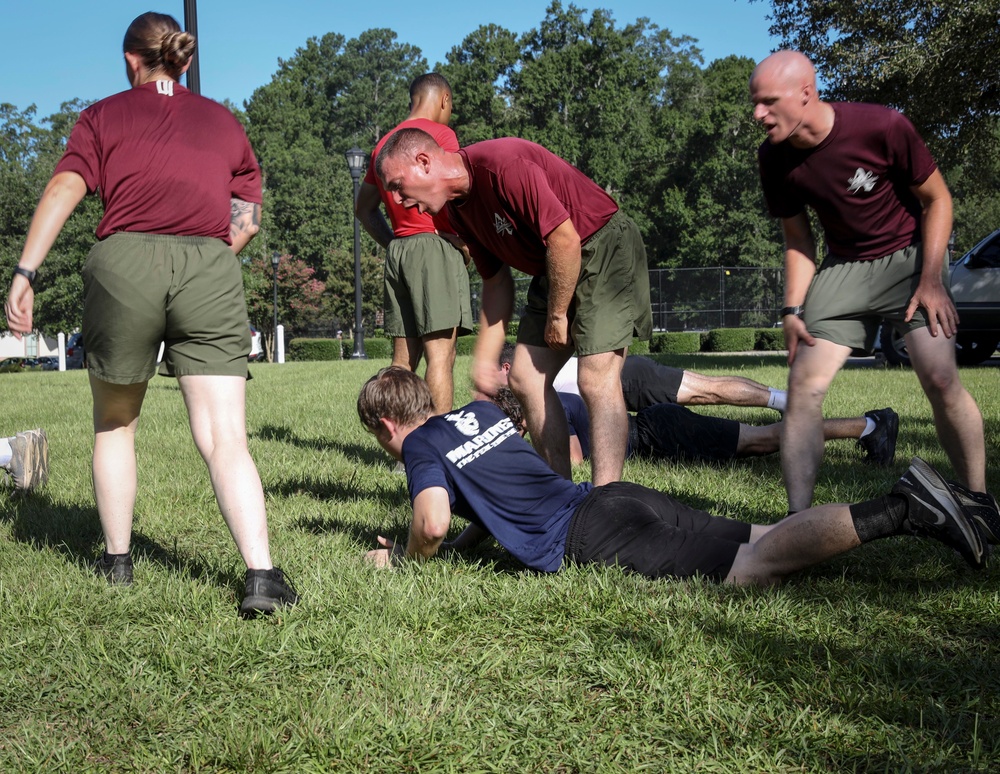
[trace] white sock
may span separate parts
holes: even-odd
[[[12,457],[12,452],[10,444],[10,438],[0,438],[0,467],[6,468],[10,464]]]
[[[787,391],[774,388],[769,388],[769,398],[767,406],[780,412],[784,412],[787,407]]]
[[[862,438],[873,432],[876,427],[876,423],[873,419],[869,417],[865,417],[866,421],[866,427],[858,438]]]

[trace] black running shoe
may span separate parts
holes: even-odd
[[[110,555],[105,551],[95,565],[95,571],[98,576],[103,577],[112,585],[131,585],[133,581],[133,562],[130,554],[116,555]]]
[[[972,568],[979,569],[985,565],[987,556],[977,527],[945,480],[927,463],[918,457],[913,457],[909,468],[893,487],[892,493],[904,496],[909,505],[905,525],[910,533],[935,539],[957,550]]]
[[[955,481],[948,481],[949,485],[966,511],[972,518],[978,527],[982,536],[991,544],[1000,544],[1000,508],[995,497],[987,493],[976,492]]]
[[[244,618],[253,618],[259,615],[268,615],[280,608],[293,606],[298,602],[299,596],[289,580],[278,567],[267,570],[248,569],[246,573],[245,586],[245,594],[239,609],[240,616]]]
[[[857,446],[865,452],[865,461],[872,465],[883,466],[890,466],[894,460],[899,420],[897,413],[892,408],[886,408],[866,412],[864,416],[871,419],[876,423],[873,432],[857,440]]]

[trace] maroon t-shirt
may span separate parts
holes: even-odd
[[[99,239],[121,231],[174,235],[216,237],[230,244],[231,198],[236,198],[253,203],[262,203],[260,169],[241,125],[228,109],[169,80],[148,83],[99,101],[82,112],[71,133],[66,150],[54,173],[74,171],[84,179],[89,193],[99,189],[105,212],[96,232]]]
[[[471,190],[465,199],[449,202],[448,209],[451,222],[458,233],[468,244],[478,271],[485,278],[491,278],[505,264],[530,275],[545,274],[546,237],[558,226],[570,218],[583,243],[606,224],[618,209],[617,204],[604,190],[573,166],[541,146],[522,139],[504,138],[476,143],[459,151],[470,177]]]
[[[375,161],[380,151],[390,137],[400,129],[411,128],[419,129],[431,135],[437,144],[448,152],[458,152],[459,144],[455,132],[447,126],[424,118],[405,120],[383,136],[373,150],[364,181],[377,187],[388,214],[395,237],[405,237],[417,234],[438,232],[447,233],[455,233],[448,219],[447,209],[443,209],[434,217],[427,213],[420,213],[416,207],[406,208],[395,203],[391,196],[386,195],[381,181],[375,173]]]
[[[833,130],[817,147],[799,150],[786,141],[775,145],[766,140],[757,151],[764,194],[772,217],[788,218],[801,214],[808,205],[815,210],[824,229],[829,253],[837,257],[861,260],[880,258],[921,240],[921,204],[909,188],[925,182],[936,168],[935,162],[911,123],[897,111],[878,105],[859,103],[831,103],[835,114]]]

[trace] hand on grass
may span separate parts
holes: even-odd
[[[398,564],[398,560],[402,555],[402,548],[397,546],[393,540],[378,535],[377,539],[382,548],[372,550],[366,553],[365,559],[374,564],[376,567],[383,568],[391,567]]]

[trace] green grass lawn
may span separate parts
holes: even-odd
[[[357,388],[383,361],[254,365],[248,389],[250,445],[266,490],[274,561],[285,569],[302,594],[302,604],[286,614],[253,622],[236,618],[244,572],[189,434],[177,383],[157,376],[148,391],[138,442],[140,486],[133,543],[136,585],[111,588],[89,569],[103,547],[90,484],[91,401],[83,371],[0,375],[6,434],[41,425],[49,431],[51,462],[50,485],[30,498],[0,497],[0,772],[275,772],[378,771],[601,772],[1000,771],[1000,601],[996,566],[977,574],[937,543],[900,538],[875,542],[770,590],[736,589],[698,581],[651,582],[610,569],[574,568],[550,577],[524,572],[499,549],[486,547],[473,557],[380,572],[361,559],[378,534],[405,536],[409,515],[404,478],[357,422]],[[886,471],[864,467],[852,441],[828,444],[816,501],[853,501],[884,493],[916,453],[950,474],[915,377],[910,371],[852,368],[839,375],[827,400],[827,415],[855,415],[891,404],[902,419],[896,465]],[[664,489],[709,511],[750,520],[776,521],[786,509],[777,456],[721,466],[626,463],[625,479]],[[1000,423],[998,370],[987,367],[962,371],[986,418],[991,489],[1000,491],[996,452]],[[709,373],[735,372],[781,387],[787,376],[781,357],[766,356],[677,358],[669,362]],[[714,408],[715,413],[755,422],[774,421],[774,411]],[[458,359],[459,399],[468,396],[469,357]]]

